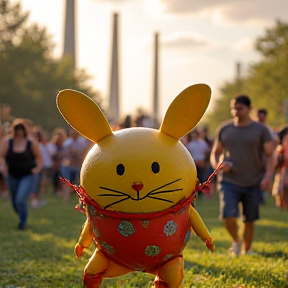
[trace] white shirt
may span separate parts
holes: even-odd
[[[198,161],[205,160],[207,152],[209,151],[209,147],[205,141],[201,139],[196,139],[198,140],[194,140],[190,141],[187,145],[187,148],[190,153],[195,161]]]
[[[44,143],[39,143],[39,147],[43,160],[43,167],[46,168],[51,168],[52,164],[52,161],[50,153],[46,146],[46,145],[42,144]]]

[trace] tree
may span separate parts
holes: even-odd
[[[255,40],[255,50],[263,57],[258,63],[254,63],[250,65],[246,76],[242,78],[240,83],[236,79],[225,83],[221,88],[221,94],[215,105],[215,109],[206,117],[210,130],[214,130],[224,119],[227,115],[230,100],[234,95],[239,93],[248,95],[251,99],[254,108],[266,108],[269,114],[267,123],[278,129],[287,124],[288,120],[288,87],[287,83],[288,75],[288,23],[277,20],[274,26],[265,30],[265,34]]]
[[[30,118],[35,124],[40,125],[49,131],[58,126],[67,126],[57,109],[55,102],[57,92],[62,89],[67,88],[78,90],[90,96],[99,103],[100,99],[99,94],[89,86],[88,81],[90,78],[84,70],[74,71],[72,62],[69,58],[61,59],[56,59],[52,57],[54,45],[45,28],[42,28],[35,24],[28,26],[27,21],[30,13],[20,11],[21,7],[20,3],[12,5],[9,0],[2,0],[0,3],[0,68],[0,103],[6,103],[12,107],[12,114],[17,117],[21,117]]]
[[[268,109],[269,113],[269,123],[276,127],[282,126],[286,124],[288,120],[288,116],[283,109],[283,105],[288,96],[288,88],[287,84],[288,74],[288,23],[285,23],[278,20],[273,28],[266,29],[266,33],[263,37],[259,37],[255,42],[256,51],[260,53],[263,59],[261,62],[251,65],[249,78],[247,80],[247,90],[252,95],[253,103],[258,107],[262,106]]]

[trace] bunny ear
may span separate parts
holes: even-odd
[[[109,124],[105,116],[96,103],[90,98],[84,94],[74,90],[69,89],[65,89],[60,91],[57,96],[57,106],[60,112],[64,118],[68,123],[72,127],[85,137],[96,143],[113,133]]]
[[[209,86],[205,84],[197,84],[188,87],[179,94],[173,101],[170,105],[166,113],[163,121],[159,131],[169,135],[174,138],[178,140],[194,128],[199,121],[202,117],[208,106],[210,100],[211,94],[211,90]]]

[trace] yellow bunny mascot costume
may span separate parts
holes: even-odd
[[[194,128],[203,115],[210,101],[211,91],[206,84],[197,84],[184,89],[170,105],[159,130],[137,127],[125,129],[113,132],[106,118],[96,103],[84,94],[70,89],[60,91],[57,97],[57,106],[62,115],[69,124],[81,134],[95,143],[84,160],[80,175],[80,187],[62,180],[75,189],[80,199],[81,206],[88,216],[75,249],[76,256],[81,257],[85,249],[94,241],[96,249],[85,268],[83,279],[86,288],[98,288],[103,278],[117,277],[133,271],[142,271],[156,275],[153,287],[165,287],[174,288],[183,287],[183,261],[182,252],[191,235],[191,230],[204,241],[208,249],[214,251],[213,241],[206,227],[198,214],[191,204],[199,188],[195,164],[190,154],[179,140]]]

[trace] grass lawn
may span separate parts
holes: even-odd
[[[77,196],[71,195],[70,201],[63,203],[61,199],[53,195],[47,194],[45,198],[48,202],[46,206],[39,209],[30,209],[27,231],[17,231],[17,218],[12,210],[10,201],[0,199],[0,288],[59,287],[82,287],[82,275],[84,267],[93,251],[93,247],[87,252],[81,260],[77,260],[74,255],[74,246],[77,240],[86,216],[73,208],[78,202]],[[268,197],[266,205],[261,207],[261,218],[256,225],[256,234],[253,249],[258,254],[241,256],[237,258],[228,258],[227,251],[230,245],[230,239],[222,224],[218,219],[218,200],[216,196],[209,200],[201,199],[197,200],[196,208],[207,226],[216,242],[216,253],[210,253],[200,239],[194,235],[184,250],[185,268],[185,287],[217,288],[242,288],[247,287],[264,288],[288,288],[288,212],[275,207],[273,199]],[[133,273],[118,279],[107,279],[102,282],[101,287],[136,287],[140,288],[151,287],[151,282],[153,278],[149,275],[141,273]]]

